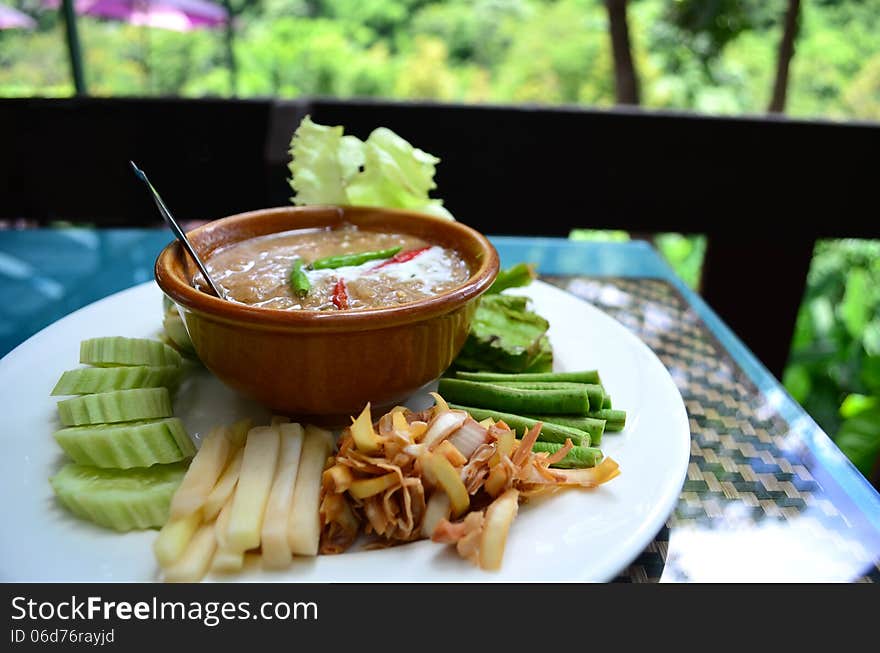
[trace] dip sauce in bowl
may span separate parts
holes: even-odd
[[[163,292],[176,303],[200,360],[221,381],[278,413],[329,426],[343,426],[370,401],[375,414],[403,401],[448,368],[465,343],[479,298],[498,276],[498,253],[483,235],[462,223],[415,212],[364,207],[328,207],[306,206],[266,209],[215,220],[186,234],[213,276],[231,295],[231,301],[218,298],[201,285],[197,267],[176,241],[165,248],[155,263],[156,280]],[[390,250],[369,260],[324,266],[320,259]],[[296,265],[306,278],[306,292],[290,278]],[[345,286],[346,302],[340,302],[337,286]]]
[[[296,230],[254,238],[226,247],[212,254],[206,265],[212,278],[221,285],[230,299],[252,306],[280,310],[354,310],[398,305],[433,296],[462,284],[471,275],[467,264],[455,250],[430,243],[412,235],[362,230],[351,223],[331,228]],[[332,257],[357,255],[369,252],[387,252],[386,256],[376,257],[359,264],[319,269],[310,269],[315,262]],[[290,283],[291,270],[297,262],[301,263],[303,272],[311,287],[304,293],[297,292]],[[347,303],[344,308],[333,302],[334,292],[341,280],[345,284]],[[201,286],[201,278],[198,274],[193,282]]]

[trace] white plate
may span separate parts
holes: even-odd
[[[683,483],[689,457],[689,428],[683,402],[668,372],[652,352],[623,326],[596,308],[555,287],[537,281],[521,292],[534,299],[534,309],[549,320],[556,370],[599,369],[615,406],[628,410],[628,425],[622,433],[605,435],[601,448],[620,463],[622,475],[596,490],[570,490],[522,506],[510,532],[501,572],[488,573],[477,569],[444,546],[424,541],[388,549],[298,560],[287,572],[263,572],[255,565],[236,579],[329,582],[570,581],[604,581],[613,578],[645,548],[673,509]],[[58,426],[54,399],[49,394],[62,371],[77,366],[80,340],[105,335],[156,336],[161,326],[161,293],[153,281],[107,297],[64,318],[29,339],[0,361],[3,426],[0,430],[0,524],[0,581],[147,581],[159,578],[151,549],[155,531],[116,534],[75,518],[56,502],[47,480],[63,464],[64,456],[51,435]],[[265,411],[230,391],[206,372],[196,375],[181,390],[174,408],[196,438],[212,425],[249,415],[266,416]],[[413,406],[428,405],[423,397],[413,397]]]

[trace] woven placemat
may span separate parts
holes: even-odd
[[[816,534],[848,547],[848,554],[864,557],[862,582],[880,582],[880,562],[843,535],[853,526],[837,509],[805,464],[801,447],[793,446],[791,429],[671,283],[661,280],[545,276],[541,278],[597,306],[627,327],[653,350],[669,371],[684,400],[691,430],[691,456],[686,480],[678,503],[667,523],[641,555],[615,579],[619,582],[658,582],[667,565],[675,565],[675,552],[669,550],[670,529],[697,526],[716,529],[726,526],[734,514],[738,525],[774,520],[809,519]],[[678,568],[672,576],[677,580],[689,580]]]

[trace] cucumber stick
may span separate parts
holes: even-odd
[[[111,423],[168,417],[172,417],[172,405],[168,389],[164,388],[141,388],[86,395],[58,402],[59,417],[63,426],[73,426],[91,424]]]
[[[165,336],[171,341],[173,347],[186,355],[191,356],[195,354],[195,349],[182,319],[176,309],[166,312],[163,321],[163,328]]]
[[[106,367],[88,367],[65,371],[53,390],[51,395],[81,395],[127,389],[155,387],[166,387],[172,389],[176,387],[182,377],[182,368],[174,364],[164,366],[128,366]]]
[[[191,458],[196,450],[179,418],[162,419],[112,424],[77,426],[62,429],[54,433],[55,439],[68,455],[77,463],[104,468],[118,468],[147,467],[159,463],[169,463]]]
[[[187,470],[185,463],[177,463],[125,470],[109,469],[71,463],[64,466],[50,481],[59,500],[76,515],[105,527],[121,531],[159,527],[167,521],[171,498]]]
[[[179,353],[167,345],[159,341],[141,338],[129,338],[117,336],[88,339],[81,342],[80,349],[80,363],[98,366],[133,365],[147,365],[151,366],[180,365],[182,361]]]

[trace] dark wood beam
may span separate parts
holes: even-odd
[[[709,237],[702,275],[701,294],[707,302],[777,378],[781,379],[788,357],[797,314],[803,298],[806,281],[815,243],[814,239],[794,234],[785,240],[775,240],[746,236]]]

